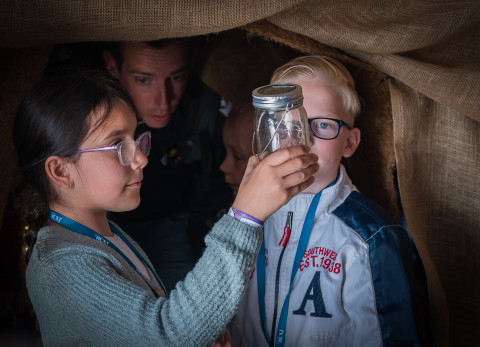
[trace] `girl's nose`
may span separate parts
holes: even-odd
[[[142,169],[147,165],[148,161],[148,160],[144,153],[137,147],[135,150],[135,152],[133,160],[131,164],[132,169],[136,170],[141,169]]]

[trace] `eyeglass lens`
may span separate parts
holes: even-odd
[[[121,144],[119,152],[120,156],[120,160],[122,165],[130,165],[133,161],[137,145],[145,156],[148,156],[151,146],[151,142],[149,133],[142,133],[136,141],[128,140],[130,141],[125,141]]]
[[[143,133],[137,140],[138,146],[142,152],[145,156],[148,156],[150,151],[151,145],[151,138],[149,134],[150,133]]]
[[[315,119],[311,121],[311,129],[314,135],[320,138],[325,139],[332,139],[336,137],[338,133],[339,129],[339,124],[333,120],[327,119]]]

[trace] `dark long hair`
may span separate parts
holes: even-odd
[[[129,96],[118,83],[113,80],[104,73],[99,71],[84,71],[79,74],[45,79],[36,84],[26,95],[18,108],[13,129],[13,139],[18,157],[18,164],[23,176],[25,188],[16,202],[16,206],[25,222],[30,227],[25,236],[26,241],[29,248],[26,256],[27,262],[33,249],[38,230],[45,225],[48,219],[49,203],[58,199],[50,183],[44,167],[46,159],[53,155],[67,158],[73,162],[79,158],[76,152],[85,139],[91,132],[91,116],[97,111],[103,111],[103,118],[94,126],[100,126],[108,117],[113,106],[120,101],[130,106],[136,112],[133,102]]]

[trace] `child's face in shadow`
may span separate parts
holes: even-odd
[[[232,113],[225,122],[223,132],[223,141],[226,148],[226,156],[219,169],[225,174],[225,180],[231,187],[235,196],[236,196],[237,192],[245,171],[249,159],[252,154],[252,150],[251,145],[253,133],[253,110],[237,114]]]

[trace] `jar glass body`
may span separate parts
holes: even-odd
[[[290,108],[286,105],[284,109],[275,109],[255,107],[254,122],[254,133],[253,150],[260,160],[279,149],[297,145],[305,145],[310,146],[310,138],[308,128],[308,120],[303,104],[294,108]]]

